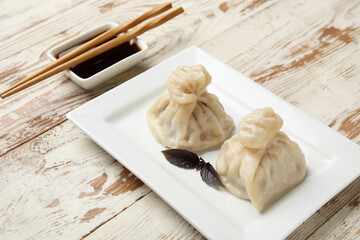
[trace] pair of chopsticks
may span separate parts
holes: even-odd
[[[175,17],[185,11],[181,6],[168,12],[138,27],[134,28],[133,27],[150,18],[158,15],[173,7],[171,3],[164,3],[139,16],[103,33],[70,52],[31,75],[11,86],[0,94],[1,98],[5,98],[37,83],[58,73],[81,63],[107,51],[136,37],[143,33],[160,25]],[[109,41],[107,41],[121,33],[124,33]],[[133,28],[132,31],[128,29]]]

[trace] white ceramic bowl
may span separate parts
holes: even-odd
[[[80,86],[85,89],[91,89],[111,78],[128,69],[141,61],[145,56],[146,52],[148,48],[147,44],[140,40],[136,38],[134,40],[137,45],[141,48],[141,51],[131,55],[128,57],[89,77],[87,78],[83,78],[79,76],[70,70],[65,70],[65,75],[67,76]],[[57,55],[66,50],[95,36],[109,29],[113,28],[117,26],[117,24],[112,22],[108,22],[86,32],[81,34],[78,36],[56,46],[50,49],[47,53],[48,57],[51,61],[55,61]]]

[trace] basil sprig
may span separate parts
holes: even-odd
[[[186,150],[180,149],[170,149],[164,150],[162,152],[166,159],[172,164],[182,168],[189,169],[195,169],[200,172],[203,181],[208,185],[215,188],[224,187],[220,180],[219,176],[214,168],[209,162],[205,162],[201,157],[194,153]]]

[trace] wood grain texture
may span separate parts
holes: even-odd
[[[119,239],[125,236],[130,239],[206,239],[160,198],[153,192],[151,192],[142,199],[131,206],[122,213],[116,216],[111,221],[107,222],[102,226],[84,239],[88,240],[93,239]]]
[[[230,1],[222,0],[196,1],[178,0],[173,2],[174,6],[184,6],[185,12],[179,18],[140,36],[150,47],[147,57],[141,64],[107,82],[95,91],[84,91],[61,74],[0,102],[0,183],[2,187],[0,193],[0,216],[0,239],[116,239],[120,238],[183,239],[204,239],[201,235],[170,207],[133,175],[88,138],[65,118],[65,114],[80,105],[137,75],[191,45],[197,45],[244,74],[293,105],[359,144],[360,138],[360,3],[352,0],[309,1],[261,0]],[[48,1],[43,0],[21,1],[2,0],[0,4],[0,91],[47,64],[46,51],[56,45],[106,21],[122,22],[138,15],[163,2],[158,0],[139,1],[108,0]],[[360,238],[360,209],[359,205],[360,183],[359,178],[319,210],[290,235],[288,239],[355,239]]]
[[[0,183],[2,187],[0,194],[7,197],[0,200],[0,233],[1,239],[52,239],[69,238],[78,239],[86,235],[93,229],[105,222],[137,201],[151,191],[142,182],[94,143],[68,121],[58,126],[1,157],[0,164]]]

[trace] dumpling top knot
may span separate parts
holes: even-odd
[[[168,80],[168,84],[167,88],[170,94],[171,98],[173,98],[177,103],[182,104],[187,104],[191,103],[196,102],[198,97],[205,91],[207,86],[211,83],[211,77],[203,65],[196,65],[191,67],[187,66],[183,66],[178,68],[169,76]]]
[[[279,131],[283,124],[283,121],[279,115],[274,112],[272,108],[266,107],[268,108],[259,109],[255,110],[251,113],[245,116],[239,124],[239,136],[241,144],[246,147],[256,149],[265,148],[267,144],[275,135]]]

